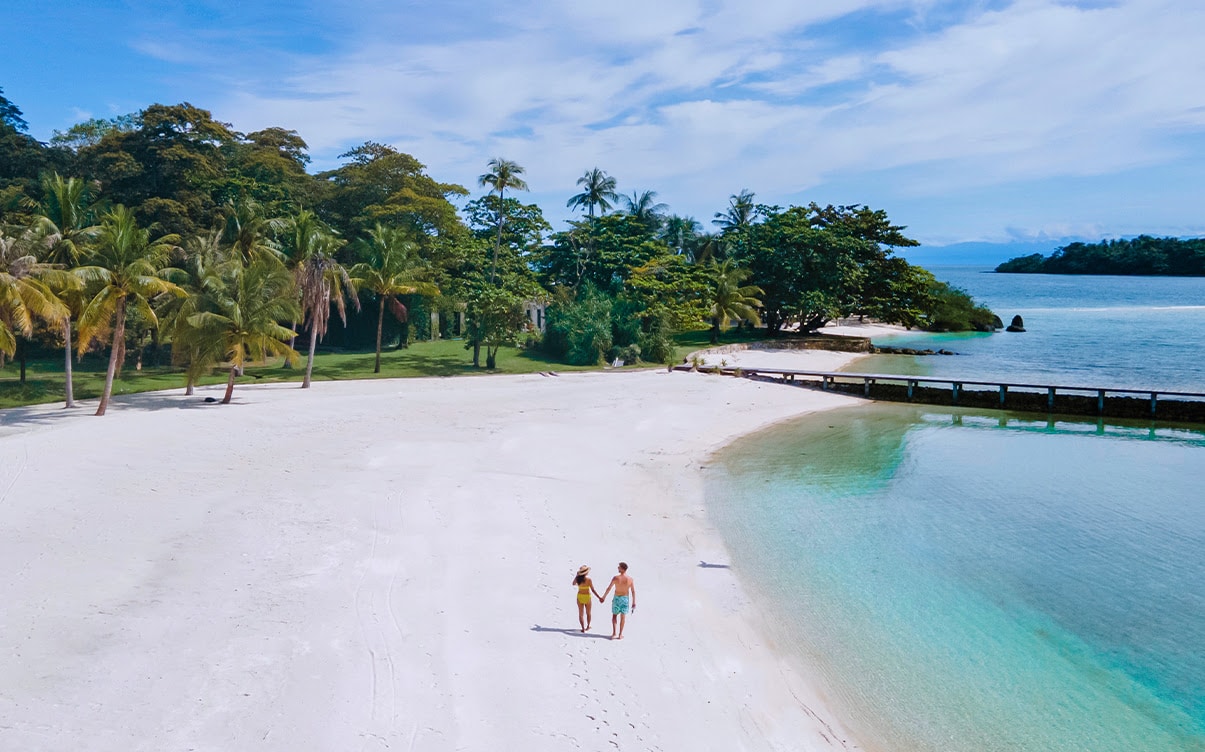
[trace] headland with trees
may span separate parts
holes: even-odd
[[[861,205],[778,206],[759,203],[752,191],[740,190],[708,223],[670,213],[652,189],[621,193],[617,180],[596,166],[585,171],[565,203],[582,214],[555,230],[536,203],[524,203],[525,169],[504,157],[490,160],[473,188],[437,180],[417,158],[371,140],[348,151],[335,169],[311,173],[307,145],[297,132],[280,126],[243,134],[193,104],[153,105],[124,117],[83,121],[42,143],[30,136],[20,109],[0,94],[0,361],[16,359],[21,376],[0,404],[52,400],[52,394],[25,389],[26,365],[55,373],[66,404],[73,404],[73,368],[94,376],[87,396],[99,396],[103,415],[117,380],[129,391],[225,381],[228,402],[240,376],[296,378],[308,387],[312,379],[447,373],[450,361],[466,369],[542,370],[554,363],[587,368],[618,357],[628,363],[674,362],[683,343],[804,334],[849,315],[939,331],[998,328],[999,320],[969,297],[895,254],[895,249],[918,245],[883,212]],[[400,370],[381,354],[437,335],[444,337],[438,354]],[[321,345],[356,357],[336,362],[337,355],[316,355]],[[543,328],[530,318],[533,302],[547,312]]]
[[[1205,238],[1185,239],[1141,235],[1131,239],[1113,239],[1090,243],[1075,242],[1059,248],[1047,256],[1039,253],[1013,258],[997,266],[995,271],[999,273],[1022,273],[1088,275],[1151,276],[1205,276]]]

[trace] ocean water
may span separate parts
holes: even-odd
[[[811,672],[867,749],[984,752],[996,750],[1123,752],[1205,749],[1205,433],[1178,428],[1035,420],[1033,416],[908,405],[867,405],[824,414],[749,436],[719,453],[709,472],[707,507],[724,535],[739,574],[770,614],[778,643]]]
[[[848,371],[997,379],[1070,386],[1205,391],[1205,278],[1104,277],[994,274],[982,267],[930,267],[938,278],[968,291],[976,300],[989,306],[1007,324],[1015,314],[1023,316],[1026,333],[910,333],[875,339],[876,344],[920,348],[946,348],[958,356],[873,356],[849,366]]]
[[[1205,752],[1205,429],[915,405],[867,404],[787,423],[742,439],[719,453],[709,467],[706,504],[726,540],[737,572],[772,618],[775,641],[816,680],[868,750],[957,751]],[[848,370],[992,378],[1066,385],[1205,391],[1205,279],[1153,279],[982,274],[966,268],[934,268],[939,277],[962,287],[1006,320],[1020,313],[1029,331],[1020,334],[900,335],[881,344],[949,348],[960,356],[878,356],[855,363]]]

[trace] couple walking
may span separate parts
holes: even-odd
[[[591,593],[599,599],[601,604],[613,588],[616,592],[612,600],[612,632],[611,639],[622,639],[627,614],[634,612],[636,606],[634,581],[627,573],[628,565],[621,561],[618,565],[618,574],[614,576],[603,595],[598,594],[589,575],[590,568],[585,565],[580,567],[572,583],[578,588],[577,599],[580,626],[583,633],[590,629],[592,613]]]

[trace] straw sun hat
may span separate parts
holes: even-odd
[[[590,570],[589,566],[583,565],[579,568],[577,575],[583,575],[588,574]]]

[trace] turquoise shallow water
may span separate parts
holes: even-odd
[[[708,484],[708,508],[723,532],[741,576],[775,618],[778,639],[817,679],[870,747],[915,750],[1093,750],[1205,750],[1205,470],[1205,433],[1181,429],[1040,421],[1031,416],[902,405],[869,405],[815,416],[747,437],[717,455]]]
[[[872,356],[848,367],[852,371],[1008,380],[1074,386],[1205,391],[1205,377],[1202,373],[1205,346],[1205,278],[1099,277],[1052,275],[1010,275],[987,273],[979,267],[932,267],[936,277],[968,291],[1008,323],[1015,314],[1023,317],[1027,332],[932,334],[917,332],[875,340],[878,344],[924,348],[943,348],[957,352],[959,356]]]

